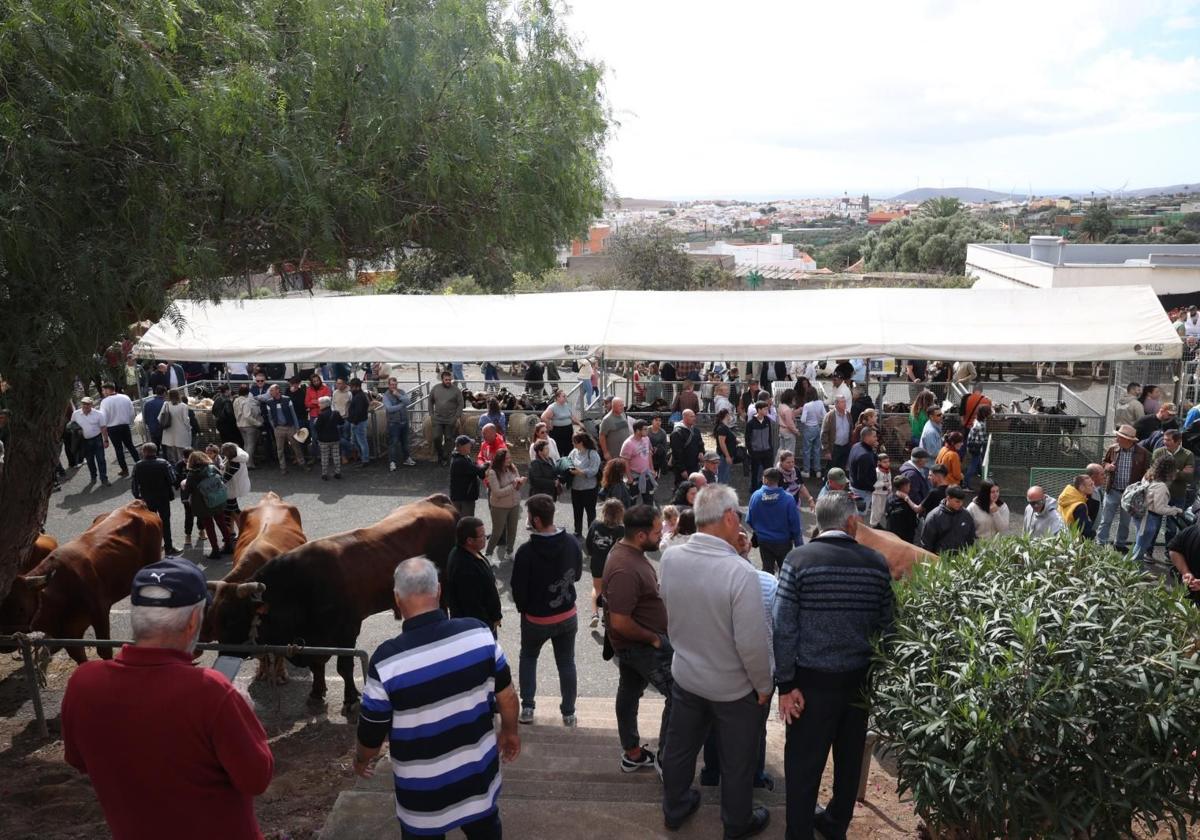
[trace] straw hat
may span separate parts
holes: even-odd
[[[302,445],[308,442],[310,435],[309,429],[302,427],[293,435],[293,440]]]
[[[1113,433],[1118,437],[1135,442],[1138,440],[1136,432],[1133,426],[1129,424],[1123,424]]]

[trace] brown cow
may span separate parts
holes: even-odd
[[[81,638],[88,627],[92,627],[97,639],[109,639],[109,611],[111,606],[129,595],[133,578],[139,568],[162,559],[162,528],[160,519],[138,499],[126,505],[97,518],[91,527],[77,538],[55,549],[26,575],[17,577],[0,613],[0,634],[22,631],[40,631],[52,638]],[[87,659],[83,648],[70,648],[67,653],[79,664]],[[111,658],[111,651],[101,648],[98,652],[103,659]]]
[[[855,538],[858,543],[881,553],[887,561],[893,580],[899,580],[908,575],[916,564],[938,559],[936,554],[905,541],[900,537],[888,531],[874,529],[860,522],[855,529]]]
[[[47,556],[58,547],[58,541],[52,536],[44,533],[37,536],[33,547],[25,561],[18,569],[17,575],[25,575],[33,569]]]
[[[273,490],[262,497],[259,503],[240,512],[238,519],[239,536],[234,551],[232,568],[221,581],[208,584],[214,591],[213,604],[206,612],[201,632],[201,640],[212,641],[221,622],[219,616],[229,609],[239,609],[231,602],[246,598],[259,588],[236,586],[249,581],[254,574],[270,560],[305,543],[306,537],[302,528],[300,512],[295,506],[285,502]],[[272,669],[274,681],[281,684],[286,681],[286,672],[282,658],[276,658],[273,669],[266,664],[272,657],[262,657],[257,678],[263,680]]]
[[[377,524],[308,542],[267,562],[250,580],[265,585],[261,605],[245,598],[229,602],[241,608],[223,610],[217,632],[221,643],[240,644],[248,641],[255,613],[260,616],[255,638],[259,644],[288,645],[302,641],[308,646],[355,648],[363,619],[373,614],[393,608],[393,572],[400,561],[423,553],[442,568],[454,543],[454,531],[458,515],[448,497],[438,494],[416,503],[399,507]],[[324,670],[328,657],[293,657],[294,664],[310,667],[314,679],[309,703],[324,705],[326,690]],[[359,700],[353,677],[354,658],[338,656],[337,669],[345,684],[343,711],[350,711]]]

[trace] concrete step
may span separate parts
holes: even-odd
[[[505,835],[530,840],[560,840],[566,836],[576,840],[666,840],[671,837],[680,840],[710,840],[721,835],[720,811],[715,801],[707,802],[676,832],[668,832],[664,827],[660,801],[593,802],[553,796],[537,799],[509,799],[506,786],[500,808]],[[330,817],[319,836],[320,840],[376,840],[400,835],[394,815],[394,801],[390,794],[347,790],[340,794]],[[785,819],[783,806],[771,806],[772,822],[759,837],[765,840],[778,840],[785,836]]]

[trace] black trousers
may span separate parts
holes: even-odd
[[[786,783],[787,837],[792,838],[813,838],[814,814],[823,773],[831,749],[834,762],[832,797],[826,809],[827,817],[844,833],[853,816],[866,739],[868,713],[865,703],[866,677],[861,674],[851,674],[842,679],[823,679],[821,685],[799,685],[805,700],[804,710],[799,719],[787,725],[784,762]]]
[[[147,505],[150,510],[158,514],[162,524],[164,548],[167,553],[171,554],[175,553],[171,531],[171,521],[170,508],[171,504],[169,500],[154,502],[147,501]]]
[[[118,464],[122,473],[128,469],[125,457],[125,451],[129,451],[134,465],[140,459],[140,455],[134,446],[132,439],[131,427],[127,424],[108,426],[109,438],[115,453]]]
[[[571,489],[571,497],[573,512],[574,530],[575,534],[583,534],[582,524],[585,513],[588,526],[595,520],[598,489],[594,487],[586,490]]]
[[[763,471],[773,465],[774,457],[773,450],[749,451],[750,473],[750,488],[752,492],[761,486],[761,479]]]
[[[779,542],[759,540],[759,551],[763,571],[773,574],[777,574],[792,546],[790,542]]]
[[[849,452],[852,447],[848,444],[843,445],[833,444],[831,454],[831,462],[833,467],[837,467],[844,470],[847,465]]]
[[[663,809],[666,820],[674,822],[683,819],[689,804],[697,757],[711,731],[715,733],[721,757],[721,818],[727,833],[739,833],[749,826],[752,817],[754,776],[758,763],[760,732],[763,726],[763,711],[753,691],[741,699],[725,702],[712,701],[690,692],[674,682],[672,707],[667,736],[670,747],[662,761],[663,781]]]
[[[502,840],[502,826],[498,810],[491,814],[475,821],[463,824],[459,828],[468,840]],[[446,835],[414,834],[401,826],[401,840],[445,840]]]

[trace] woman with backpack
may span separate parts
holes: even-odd
[[[211,548],[208,559],[218,559],[223,554],[233,554],[233,548],[229,530],[224,513],[228,497],[225,483],[220,473],[205,453],[196,451],[189,456],[187,462],[187,475],[181,487],[181,498],[189,504],[200,528],[207,534]],[[216,528],[221,530],[223,541],[222,548],[217,549]]]
[[[635,503],[627,484],[627,462],[621,457],[610,459],[603,468],[600,489],[598,495],[598,500],[603,501],[614,499],[620,501],[624,509],[632,507]]]
[[[1129,486],[1121,498],[1122,507],[1128,507],[1130,515],[1134,520],[1137,537],[1133,555],[1134,560],[1146,566],[1153,561],[1153,549],[1164,517],[1182,514],[1182,509],[1171,505],[1169,486],[1176,476],[1176,467],[1173,457],[1160,457],[1152,463],[1143,481]],[[1137,504],[1138,487],[1144,483],[1141,505]]]
[[[591,627],[596,629],[600,624],[599,600],[607,557],[613,546],[624,537],[623,516],[626,508],[617,498],[610,498],[602,505],[600,518],[591,522],[585,541],[585,548],[588,558],[593,581]]]

